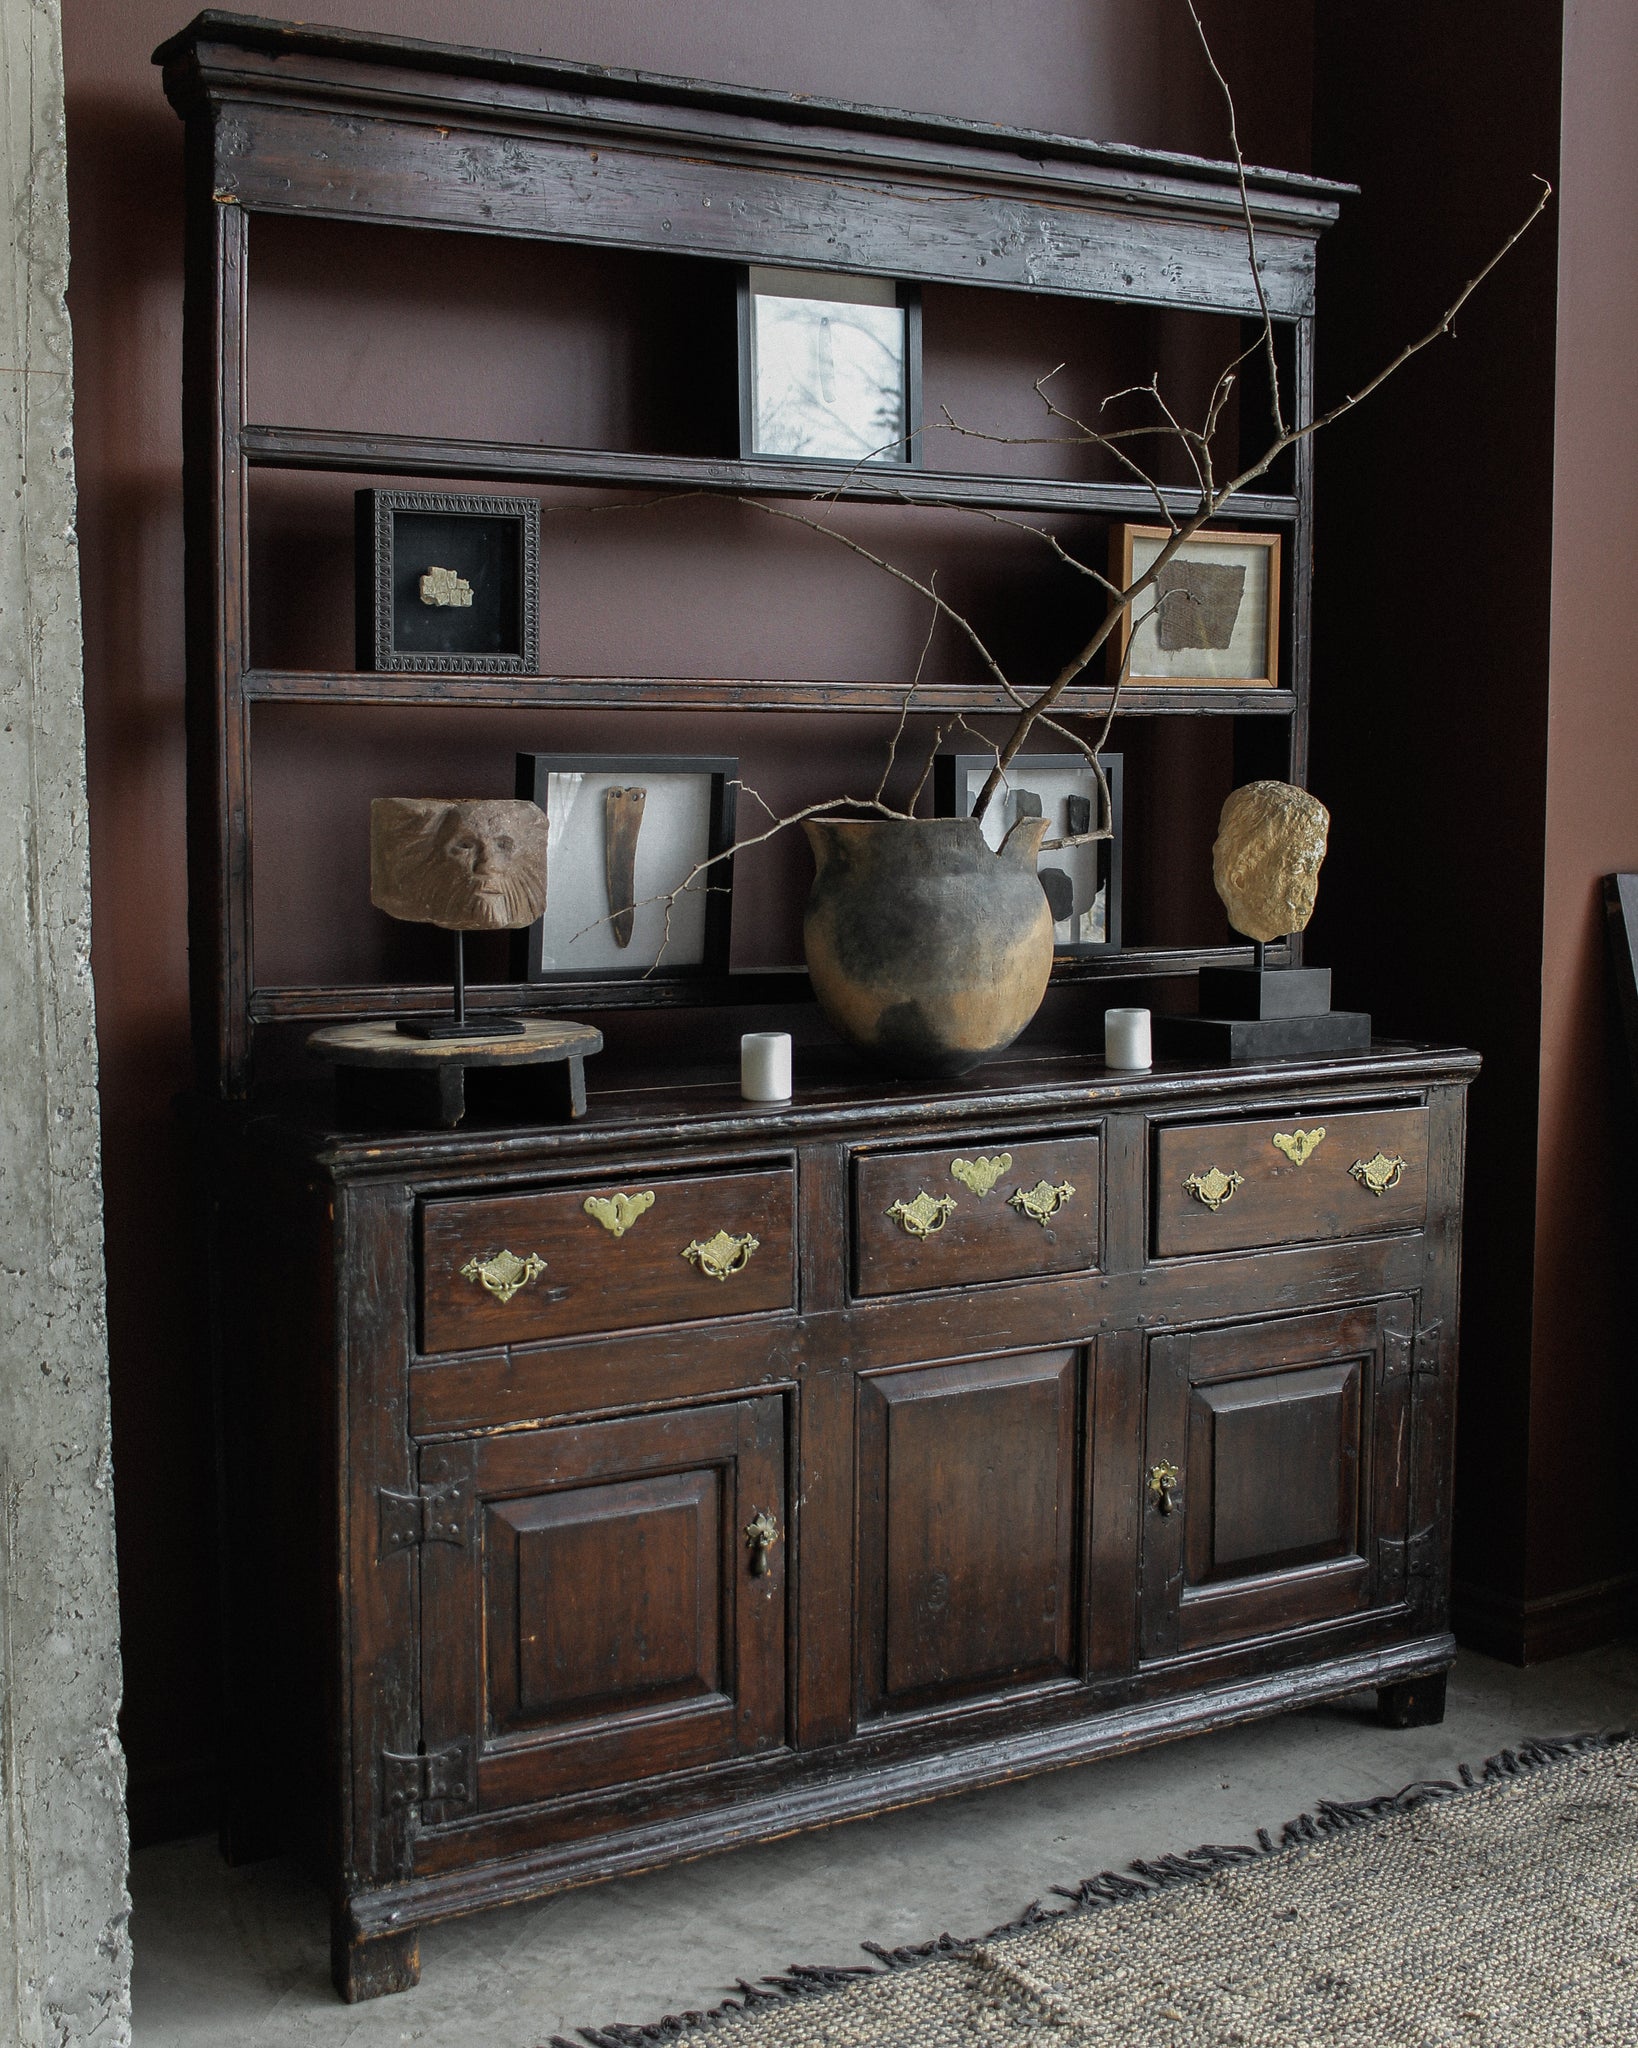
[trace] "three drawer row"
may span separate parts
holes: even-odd
[[[570,1184],[531,1193],[428,1198],[421,1211],[422,1351],[439,1353],[794,1309],[797,1297],[795,1169],[775,1166]],[[1087,1132],[1032,1135],[980,1147],[858,1151],[850,1175],[851,1292],[862,1298],[1084,1272],[1099,1265],[1104,1193],[1100,1137]],[[1428,1176],[1426,1111],[1412,1106],[1315,1118],[1164,1125],[1154,1133],[1149,1240],[1155,1258],[1187,1257],[1420,1228],[1426,1215]]]

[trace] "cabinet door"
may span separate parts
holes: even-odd
[[[473,1810],[488,1811],[721,1760],[784,1742],[785,1574],[784,1402],[777,1394],[684,1410],[523,1432],[422,1453],[423,1498],[460,1500],[445,1524],[464,1541],[428,1541],[423,1548],[423,1710],[428,1753],[468,1744],[476,1767],[461,1773]]]
[[[1142,1654],[1149,1661],[1355,1616],[1401,1597],[1410,1457],[1407,1440],[1412,1304],[1400,1301],[1152,1339],[1150,1347],[1144,1514]]]
[[[887,1372],[860,1381],[860,1710],[863,1717],[920,1709],[1075,1675],[1079,1354],[1057,1351]]]

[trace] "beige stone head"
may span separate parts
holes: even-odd
[[[1307,792],[1281,781],[1258,781],[1231,792],[1223,807],[1213,854],[1213,879],[1232,926],[1247,937],[1266,943],[1305,929],[1316,902],[1318,873],[1326,852],[1330,819],[1326,807]]]
[[[450,930],[499,930],[526,927],[544,912],[547,890],[547,819],[534,803],[523,800],[468,800],[389,798],[374,800],[371,809],[371,903],[397,919],[431,923]]]

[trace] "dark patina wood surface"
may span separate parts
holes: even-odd
[[[745,1105],[725,1070],[688,1084],[604,1067],[578,1125],[351,1134],[302,1104],[214,1110],[218,1362],[226,1427],[229,1703],[225,1835],[234,1855],[259,1854],[299,1823],[331,1848],[338,1986],[355,1998],[413,1981],[413,1929],[432,1919],[1376,1685],[1391,1719],[1429,1715],[1447,1662],[1448,1525],[1465,1088],[1477,1065],[1467,1054],[1385,1048],[1345,1060],[1115,1075],[1090,1058],[1021,1055],[930,1091],[874,1081],[841,1059],[799,1070],[791,1107]],[[1328,1129],[1253,1243],[1157,1250],[1173,1140],[1256,1143],[1320,1123]],[[861,1213],[964,1162],[1007,1154],[968,1256],[941,1265],[941,1233],[913,1241],[898,1270],[860,1255]],[[1305,1178],[1352,1126],[1421,1137],[1416,1203],[1388,1212],[1345,1173],[1339,1189]],[[1005,1203],[1022,1177],[1073,1183],[1063,1263],[1041,1227]],[[698,1273],[671,1241],[722,1230],[757,1235],[760,1251],[722,1282]],[[545,1270],[504,1303],[458,1270],[501,1249],[540,1252]],[[654,1192],[616,1236],[583,1205]],[[991,1255],[1015,1230],[1028,1259]],[[289,1758],[273,1797],[264,1758]]]

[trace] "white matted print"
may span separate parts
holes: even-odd
[[[731,783],[738,763],[726,760],[521,755],[519,786],[547,813],[547,909],[529,939],[529,977],[635,975],[718,968],[726,963],[731,862],[724,859],[689,881],[694,870],[732,841]]]
[[[910,387],[911,321],[892,281],[752,266],[749,272],[747,454],[816,460],[904,462]]]
[[[1113,838],[1065,844],[1104,823],[1101,793],[1088,763],[1081,755],[1017,755],[980,823],[986,843],[996,849],[1020,817],[1044,816],[1049,826],[1037,864],[1053,915],[1055,948],[1062,953],[1113,948],[1120,944],[1120,906],[1123,756],[1116,754],[1099,755],[1110,791]],[[994,766],[993,756],[939,756],[935,781],[935,807],[941,815],[971,815]]]
[[[1120,660],[1131,641],[1128,682],[1210,682],[1273,686],[1277,681],[1279,622],[1280,539],[1278,535],[1205,531],[1184,543],[1160,571],[1156,581],[1133,599],[1131,611],[1111,649],[1114,663]],[[1166,528],[1116,526],[1111,539],[1111,575],[1124,588],[1151,569],[1171,536]]]

